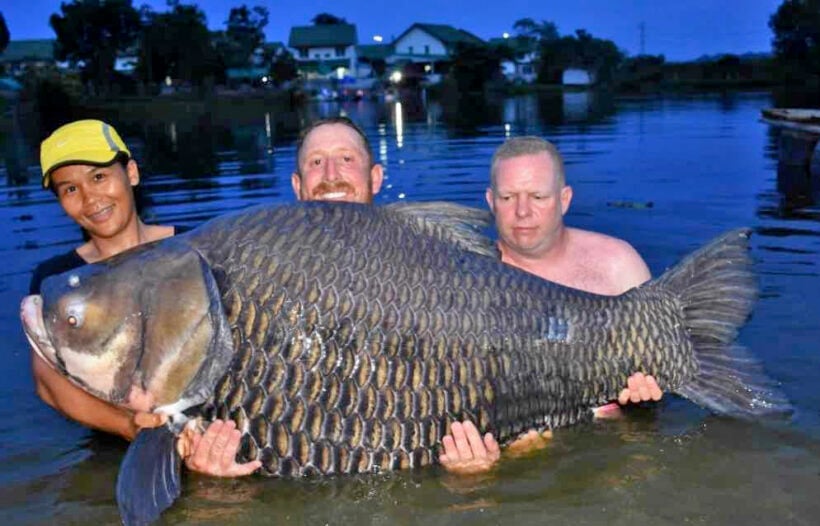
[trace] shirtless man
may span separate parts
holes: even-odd
[[[572,188],[566,184],[563,161],[554,145],[538,137],[517,137],[508,140],[497,149],[492,159],[490,172],[491,182],[486,192],[486,200],[495,217],[499,238],[498,245],[504,262],[557,283],[601,295],[619,295],[651,279],[648,267],[637,252],[625,241],[599,233],[568,227],[562,222],[572,200]],[[488,433],[482,437],[473,423],[468,421],[452,425],[452,435],[443,439],[444,452],[440,457],[441,464],[451,472],[472,473],[488,470],[500,458],[500,449],[494,437]],[[661,400],[662,393],[654,378],[637,372],[628,379],[628,386],[619,395],[619,404]],[[596,410],[596,417],[618,412],[617,406],[609,404]],[[533,443],[541,439],[532,431],[522,438],[522,443]]]

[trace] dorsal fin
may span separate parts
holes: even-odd
[[[451,242],[468,251],[479,254],[499,259],[500,253],[495,243],[482,232],[492,224],[492,215],[489,211],[448,202],[438,201],[429,202],[398,202],[389,204],[384,207],[419,228],[424,232],[447,242]]]

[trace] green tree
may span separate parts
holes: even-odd
[[[75,0],[71,3],[61,3],[61,14],[51,14],[50,23],[56,35],[55,55],[60,60],[66,60],[77,65],[81,65],[85,80],[90,82],[93,87],[107,91],[114,76],[114,67],[117,56],[130,51],[140,32],[140,16],[130,0]]]
[[[560,83],[563,71],[569,68],[578,68],[587,70],[594,74],[598,81],[606,82],[611,80],[625,55],[612,41],[594,37],[584,29],[578,29],[575,35],[562,37],[556,40],[542,41],[540,52],[539,77],[540,82],[555,83]]]
[[[773,48],[776,60],[787,80],[801,80],[812,76],[817,77],[820,73],[820,0],[785,0],[771,17],[769,21],[769,26],[774,33]]]
[[[0,53],[2,53],[7,47],[10,40],[10,34],[4,17],[0,11]]]
[[[168,0],[169,12],[156,13],[144,6],[142,10],[143,29],[140,43],[139,60],[137,70],[142,80],[151,83],[161,83],[168,77],[195,85],[199,85],[218,74],[219,61],[211,42],[204,12],[195,5],[183,5],[177,0]]]
[[[281,48],[276,49],[266,49],[265,56],[265,63],[269,64],[269,74],[272,78],[275,85],[279,86],[283,83],[296,78],[298,74],[297,62],[291,53],[287,49]]]
[[[616,78],[620,89],[638,91],[650,88],[656,88],[664,79],[664,71],[665,57],[662,55],[639,55],[624,60],[617,72]]]
[[[540,42],[553,41],[558,39],[559,35],[557,27],[555,23],[548,21],[543,21],[539,23],[535,22],[532,18],[524,18],[516,21],[513,25],[513,29],[518,36],[526,37],[535,42]]]
[[[255,52],[259,49],[264,42],[264,28],[268,22],[268,11],[266,7],[258,6],[249,9],[246,5],[231,9],[228,20],[226,22],[227,29],[217,38],[217,48],[227,68],[244,68],[250,66]]]
[[[346,19],[327,13],[319,13],[310,21],[315,25],[334,25],[347,24]]]
[[[487,82],[500,75],[500,64],[505,52],[497,48],[491,48],[486,46],[462,42],[457,44],[449,74],[455,83],[459,93],[480,92],[485,88]]]

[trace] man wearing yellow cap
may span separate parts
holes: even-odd
[[[173,226],[145,225],[137,214],[133,189],[140,181],[139,170],[128,149],[114,128],[100,120],[80,120],[60,127],[41,144],[41,165],[43,173],[43,186],[52,190],[66,214],[86,232],[88,241],[75,249],[42,262],[34,270],[29,293],[38,294],[42,282],[46,277],[107,258],[138,245],[171,236],[176,232]],[[159,415],[134,413],[96,398],[77,387],[53,369],[37,353],[32,353],[32,368],[38,395],[48,404],[72,419],[91,427],[132,439],[141,427],[152,427],[162,423]],[[233,458],[238,447],[240,435],[232,422],[216,422],[202,435],[196,435],[186,449],[186,463],[190,468],[213,475],[234,476],[248,474],[259,467],[259,463],[236,464]]]

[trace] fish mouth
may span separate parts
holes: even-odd
[[[24,332],[32,348],[38,356],[48,363],[54,366],[58,363],[57,354],[46,329],[43,317],[42,302],[41,296],[37,295],[29,295],[24,298],[21,303],[20,313],[23,324]]]

